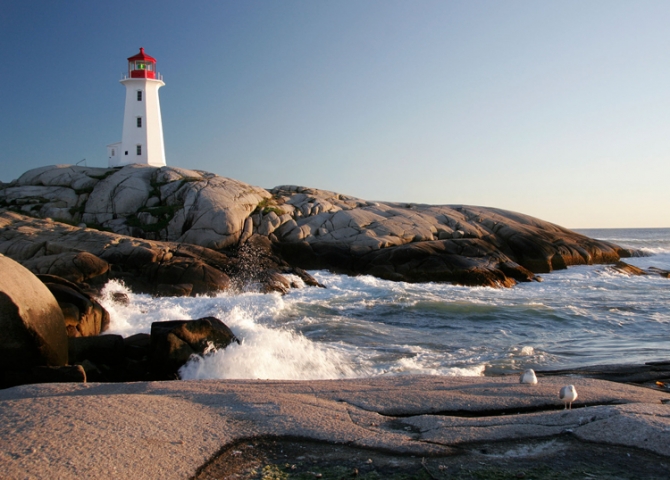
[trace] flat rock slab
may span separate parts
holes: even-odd
[[[287,437],[317,440],[416,455],[446,455],[469,443],[552,437],[569,433],[576,439],[599,443],[635,447],[670,457],[670,394],[649,389],[599,380],[570,377],[541,378],[539,385],[520,385],[516,377],[461,377],[407,376],[349,380],[301,381],[220,380],[113,384],[57,384],[21,386],[0,391],[0,467],[7,478],[189,478],[224,446],[253,437]],[[572,410],[565,411],[557,395],[560,387],[573,383],[580,395]]]

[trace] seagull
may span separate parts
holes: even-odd
[[[559,398],[562,399],[565,405],[565,409],[568,409],[568,404],[571,410],[571,404],[577,399],[578,395],[574,385],[569,385],[562,387],[559,394]]]
[[[533,369],[528,369],[520,375],[519,383],[523,384],[537,384],[538,382],[536,375]]]

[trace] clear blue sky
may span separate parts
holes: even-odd
[[[142,46],[155,59],[167,85],[160,90],[167,164],[205,170],[264,187],[291,184],[327,189],[372,200],[492,206],[522,212],[569,227],[670,227],[670,4],[666,1],[368,1],[103,1],[3,0],[0,15],[0,180],[8,182],[30,168],[59,163],[73,164],[85,158],[89,166],[106,166],[106,145],[120,140],[125,90],[119,82],[127,61]]]

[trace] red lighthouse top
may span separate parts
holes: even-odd
[[[128,58],[129,78],[145,78],[156,79],[156,59],[144,53],[144,49],[140,48],[139,54]]]

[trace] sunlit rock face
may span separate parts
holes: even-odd
[[[130,165],[119,169],[100,169],[70,166],[52,166],[29,171],[13,183],[0,185],[0,206],[26,214],[93,228],[140,239],[196,245],[219,251],[235,251],[252,239],[260,236],[269,239],[272,247],[265,257],[276,255],[274,268],[279,268],[283,261],[300,268],[324,268],[348,274],[368,274],[391,280],[419,282],[443,281],[469,285],[510,286],[517,282],[535,280],[535,273],[545,273],[571,265],[615,262],[631,253],[615,245],[591,239],[556,225],[525,215],[493,208],[458,205],[427,205],[368,201],[328,191],[295,186],[282,186],[267,190],[203,171],[141,165]]]
[[[556,225],[528,216],[499,209],[458,205],[448,206],[371,202],[326,191],[293,186],[282,186],[272,190],[274,206],[252,216],[254,225],[263,232],[267,231],[288,260],[307,268],[327,268],[348,273],[369,274],[393,280],[410,281],[445,281],[468,285],[510,286],[519,281],[535,280],[534,273],[545,273],[571,265],[614,262],[621,256],[629,256],[629,252],[615,245],[591,239]]]
[[[266,190],[206,172],[170,167],[157,168],[146,165],[131,165],[118,169],[107,169],[58,165],[32,170],[24,174],[16,181],[0,188],[0,205],[31,215],[107,230],[120,234],[155,240],[185,242],[218,249],[235,245],[239,242],[246,219],[263,199],[271,196]]]
[[[156,293],[170,285],[188,286],[188,295],[209,294],[228,289],[231,280],[224,271],[229,262],[227,256],[201,246],[147,240],[86,228],[76,227],[46,219],[37,219],[13,212],[0,212],[0,252],[25,265],[37,274],[57,274],[68,278],[85,287],[102,285],[113,278],[122,280],[134,289],[141,292]]]
[[[56,300],[47,287],[28,270],[10,258],[0,255],[0,329],[3,333],[0,337],[0,370],[25,369],[36,366],[65,366],[68,362],[68,351],[67,336],[63,314]]]

